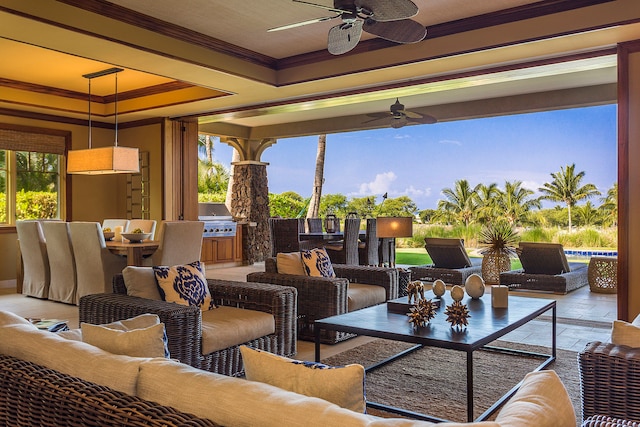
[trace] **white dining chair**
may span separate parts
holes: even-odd
[[[70,222],[69,226],[75,259],[77,281],[76,304],[83,295],[102,293],[111,293],[113,276],[121,273],[127,264],[126,258],[112,253],[107,248],[100,224],[96,222]]]
[[[152,233],[148,240],[154,240],[155,238],[157,220],[131,219],[128,223],[127,228],[123,230],[129,233],[136,229],[141,229],[145,233]]]
[[[43,299],[48,297],[50,281],[50,271],[45,238],[42,229],[41,224],[35,220],[16,221],[16,228],[22,260],[24,273],[23,277],[22,294]]]
[[[47,299],[71,304],[75,303],[77,280],[75,260],[69,229],[69,223],[60,221],[46,221],[41,224],[47,247],[47,253],[50,269],[50,284]]]
[[[122,231],[126,231],[129,225],[130,220],[126,219],[104,219],[102,225],[102,229],[109,228],[112,230],[110,231],[115,231],[115,227],[119,226],[122,227]]]
[[[163,221],[161,225],[159,236],[159,246],[155,253],[144,261],[144,264],[148,266],[169,266],[187,264],[201,259],[201,255],[204,227],[204,222],[200,221]]]

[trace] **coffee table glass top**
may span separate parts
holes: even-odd
[[[491,296],[486,294],[478,300],[474,300],[467,296],[462,301],[468,308],[470,314],[467,327],[461,329],[453,328],[446,320],[445,310],[453,301],[447,292],[442,299],[435,318],[425,327],[414,328],[406,315],[388,311],[386,303],[348,313],[315,321],[320,328],[332,330],[332,326],[342,331],[366,335],[369,331],[371,336],[425,344],[432,346],[468,351],[477,349],[513,330],[554,307],[556,300],[524,297],[509,296],[509,308],[492,308],[491,303]],[[430,291],[425,293],[426,298],[436,299]],[[393,301],[407,302],[407,296]]]

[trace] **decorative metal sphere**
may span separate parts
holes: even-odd
[[[446,287],[445,282],[440,279],[438,279],[433,282],[432,289],[433,292],[436,297],[440,297],[444,295],[446,291]]]
[[[450,295],[451,293],[451,298],[455,301],[461,301],[464,297],[465,292],[463,288],[458,285],[456,285],[451,288]]]
[[[482,297],[485,291],[485,283],[483,279],[480,275],[476,274],[472,274],[465,280],[465,290],[468,295],[473,299],[478,299]]]

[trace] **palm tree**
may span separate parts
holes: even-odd
[[[549,183],[545,183],[539,190],[544,194],[540,199],[545,199],[566,204],[568,211],[568,225],[569,231],[572,231],[571,209],[578,201],[592,197],[592,196],[601,194],[597,189],[595,185],[590,183],[581,186],[581,182],[585,175],[584,171],[575,174],[575,163],[561,168],[560,172],[550,173],[553,180]]]
[[[532,199],[530,198],[535,192],[522,187],[522,181],[517,180],[512,182],[505,181],[505,189],[501,194],[498,203],[504,217],[508,222],[512,226],[520,225],[526,218],[529,212],[534,208],[541,208],[540,200],[536,198]]]
[[[476,187],[476,216],[484,222],[489,222],[496,217],[498,207],[497,202],[501,192],[496,183],[492,183],[488,185],[480,184]]]
[[[307,218],[315,218],[319,217],[320,204],[324,179],[324,168],[326,145],[326,133],[318,136],[318,142],[315,171],[313,189],[307,214]]]
[[[471,188],[467,180],[462,179],[455,182],[454,189],[446,188],[442,190],[442,194],[446,199],[438,201],[438,209],[451,214],[460,221],[467,227],[474,218],[477,205],[477,197],[476,188]]]
[[[576,212],[581,226],[593,226],[598,224],[601,220],[601,212],[594,207],[590,201],[588,201],[583,205],[576,207]]]
[[[618,209],[618,183],[615,183],[607,192],[606,196],[600,200],[604,203],[599,207],[603,212],[603,219],[606,224],[611,224],[617,227]]]

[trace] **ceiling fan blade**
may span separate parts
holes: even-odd
[[[309,2],[301,0],[292,0],[293,2],[308,5],[338,13],[339,14],[345,12],[350,13],[348,12],[350,11],[337,8],[319,4]]]
[[[397,21],[385,22],[378,22],[372,19],[367,19],[364,23],[363,27],[364,31],[393,42],[406,44],[419,42],[425,38],[427,31],[423,25],[411,19],[405,19]]]
[[[353,49],[359,42],[362,32],[362,21],[359,20],[352,23],[344,23],[331,28],[328,34],[328,51],[334,55],[339,55],[347,52]]]
[[[341,15],[337,14],[335,16],[325,17],[318,18],[291,24],[289,24],[273,28],[267,30],[267,32],[272,32],[284,30],[303,26],[315,23],[322,22],[336,18]]]
[[[367,11],[372,12],[372,18],[379,22],[394,21],[409,18],[417,15],[419,8],[410,0],[355,0],[356,7],[364,9]]]
[[[424,115],[420,118],[415,118],[407,117],[407,119],[410,123],[419,124],[432,124],[437,123],[437,119],[432,116],[428,115]]]
[[[424,117],[422,114],[410,111],[404,110],[401,111],[401,112],[408,117],[414,119],[420,119]]]

